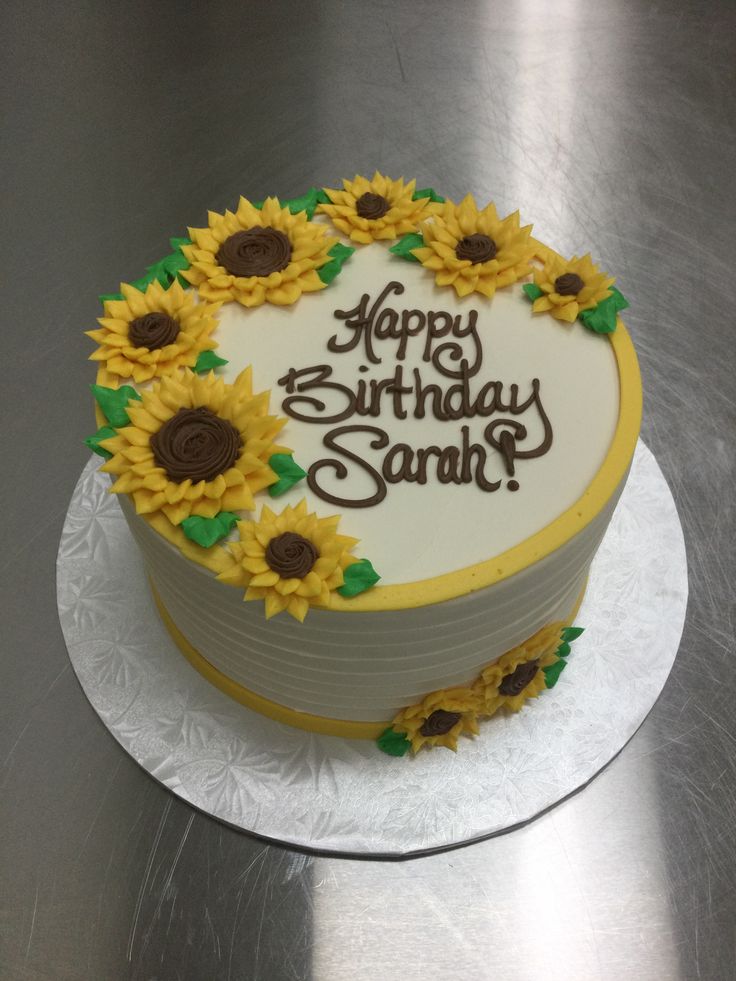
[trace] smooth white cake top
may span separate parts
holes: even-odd
[[[296,462],[307,472],[316,462],[331,459],[347,468],[346,479],[337,479],[334,466],[312,471],[313,488],[305,480],[274,501],[264,497],[275,510],[304,498],[318,515],[342,514],[339,532],[361,539],[353,554],[367,556],[388,586],[442,575],[493,558],[539,531],[576,502],[601,466],[612,441],[619,411],[619,375],[611,344],[578,323],[564,324],[545,314],[534,315],[520,283],[498,291],[492,301],[476,293],[460,300],[451,288],[438,288],[429,270],[390,254],[382,243],[358,248],[329,288],[303,297],[292,307],[265,305],[249,310],[228,302],[219,311],[218,354],[230,362],[221,372],[228,382],[252,364],[254,392],[271,389],[271,413],[287,416],[288,422],[278,440],[293,449]],[[444,395],[454,387],[451,404],[461,408],[463,381],[438,371],[430,358],[445,343],[459,343],[463,354],[455,361],[442,351],[438,363],[447,371],[458,371],[464,357],[472,373],[479,349],[471,329],[476,311],[482,362],[466,383],[471,404],[485,385],[484,404],[490,409],[495,387],[497,405],[516,401],[517,413],[499,408],[490,415],[437,420],[428,394],[425,418],[415,418],[417,404],[415,369],[422,385],[436,384]],[[325,382],[340,385],[370,404],[371,383],[393,378],[401,366],[401,384],[410,390],[399,398],[390,389],[380,395],[380,416],[355,412],[338,421],[351,399],[342,390],[325,388]],[[439,447],[426,456],[426,483],[386,480],[381,475],[384,460],[396,444],[406,444],[415,453],[394,449],[388,473],[397,474],[406,459],[416,472],[417,449]],[[399,282],[405,291],[393,292],[375,309],[370,328],[357,330],[334,311],[350,312],[368,294],[368,313],[390,282]],[[316,420],[313,423],[294,418],[284,408],[292,368],[292,396],[299,395],[299,385],[310,385],[301,396],[323,402],[324,409],[294,401],[291,408]],[[545,414],[553,433],[550,449],[533,458],[515,458],[512,476],[498,444],[519,453],[541,447],[549,430],[545,427]],[[428,337],[432,319],[438,334],[447,318],[426,316],[431,311],[451,314],[464,337]],[[421,311],[405,319],[411,331],[400,351],[401,338],[377,336],[395,319],[400,329],[402,311]],[[331,503],[316,491],[350,502],[385,492],[385,498],[371,507]],[[478,460],[485,452],[484,481],[500,486],[484,491],[474,480]],[[462,470],[463,427],[468,427],[465,445],[477,444]],[[461,483],[442,483],[438,478],[438,462],[447,477],[454,475]],[[329,350],[357,339],[351,350]],[[328,444],[341,447],[360,459],[355,461]],[[439,463],[439,449],[455,446],[458,452],[446,451]],[[388,308],[398,311],[398,319],[380,313]],[[373,364],[365,339],[372,338]],[[357,431],[337,434],[344,427],[360,427]],[[330,367],[320,380],[318,366]],[[534,394],[533,379],[539,379],[538,397]],[[516,441],[500,435],[516,432]],[[511,385],[519,386],[512,401]]]

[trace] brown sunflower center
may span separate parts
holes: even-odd
[[[208,408],[182,408],[151,437],[150,442],[155,461],[163,469],[170,480],[179,483],[189,478],[194,482],[202,480],[210,481],[231,467],[239,457],[242,446],[242,438],[238,431],[230,422],[219,417]]]
[[[357,199],[356,204],[356,211],[357,215],[365,219],[374,220],[382,217],[390,210],[390,203],[384,196],[371,192],[366,192]]]
[[[180,331],[180,324],[170,316],[162,312],[152,312],[131,321],[128,326],[128,336],[132,345],[136,347],[144,347],[150,350],[160,349],[174,342]]]
[[[268,544],[265,556],[268,566],[282,578],[303,578],[311,571],[318,557],[318,553],[312,542],[296,532],[286,532],[270,540]]]
[[[422,736],[437,736],[446,734],[454,727],[461,718],[461,713],[438,709],[431,713],[424,722],[419,731]]]
[[[573,296],[580,292],[584,287],[584,282],[580,276],[575,273],[569,272],[557,277],[554,284],[555,291],[560,295],[565,296]]]
[[[282,231],[269,227],[256,227],[235,233],[227,238],[220,247],[216,256],[217,262],[233,275],[241,277],[266,276],[273,272],[283,270],[290,262],[292,250],[290,240]]]
[[[508,696],[515,696],[520,694],[535,677],[539,669],[539,661],[535,659],[518,665],[514,671],[503,678],[499,690],[500,694]]]
[[[497,251],[496,243],[489,236],[479,233],[463,237],[458,243],[455,251],[457,259],[464,260],[468,260],[473,264],[488,261],[496,257]]]

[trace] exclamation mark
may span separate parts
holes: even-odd
[[[499,441],[500,449],[504,459],[508,476],[513,478],[515,473],[515,468],[514,464],[516,441],[514,436],[510,431],[506,430],[500,434]],[[512,491],[517,491],[519,488],[519,483],[514,479],[507,481],[507,488]]]

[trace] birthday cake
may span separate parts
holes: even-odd
[[[518,711],[557,682],[582,628],[575,623],[589,568],[626,480],[639,430],[641,391],[636,356],[619,314],[628,302],[588,255],[565,259],[540,243],[516,213],[501,218],[492,203],[480,208],[470,195],[455,204],[428,188],[378,175],[310,191],[296,200],[239,201],[235,211],[209,212],[206,227],[191,227],[141,279],[101,298],[105,311],[94,331],[98,431],[86,441],[99,454],[140,551],[160,615],[183,654],[210,681],[248,707],[287,724],[338,736],[374,739],[393,756],[437,745],[451,748],[498,712]]]

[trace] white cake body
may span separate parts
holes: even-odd
[[[392,256],[381,243],[357,250],[332,286],[289,307],[264,306],[249,311],[232,302],[221,308],[217,353],[230,361],[222,373],[231,382],[246,365],[252,365],[254,391],[271,390],[271,411],[284,416],[285,386],[277,384],[290,370],[328,364],[331,381],[353,388],[360,382],[388,378],[400,363],[406,380],[418,369],[424,384],[452,385],[424,358],[426,333],[408,339],[403,357],[397,360],[398,340],[388,338],[374,342],[379,364],[370,363],[363,340],[350,351],[329,351],[331,337],[342,346],[352,334],[335,310],[349,311],[366,292],[374,302],[388,282],[399,281],[405,289],[385,303],[397,310],[447,311],[464,325],[475,310],[483,358],[469,385],[474,392],[489,381],[499,381],[506,399],[513,383],[522,402],[539,379],[539,397],[553,433],[551,448],[537,458],[517,459],[511,475],[501,454],[488,447],[485,476],[500,486],[491,493],[474,483],[441,483],[429,462],[426,482],[387,483],[385,499],[372,507],[335,506],[303,481],[278,500],[259,495],[275,510],[306,497],[309,509],[320,516],[341,513],[340,532],[361,539],[355,554],[368,556],[382,577],[373,608],[312,609],[303,624],[284,614],[266,621],[261,603],[243,601],[243,592],[216,581],[214,574],[190,561],[147,524],[124,496],[122,506],[164,607],[189,642],[215,668],[250,691],[290,709],[338,720],[389,721],[401,708],[440,688],[470,684],[484,667],[552,621],[565,620],[572,611],[625,481],[625,473],[596,513],[560,545],[527,567],[483,588],[465,587],[443,602],[404,602],[390,588],[420,583],[453,574],[500,556],[536,535],[580,501],[609,452],[619,416],[619,373],[609,340],[547,316],[534,316],[519,283],[498,292],[491,302],[477,294],[459,300],[450,289],[439,289],[424,268]],[[438,421],[430,412],[423,419],[413,417],[414,396],[405,396],[406,418],[397,418],[391,398],[384,395],[380,416],[356,415],[338,423],[305,422],[290,418],[280,437],[305,471],[323,458],[340,459],[349,468],[346,479],[339,481],[328,467],[319,471],[319,484],[326,493],[351,501],[371,495],[377,484],[366,470],[324,446],[324,435],[343,425],[381,427],[391,446],[401,442],[413,447],[460,445],[460,427],[467,424],[470,439],[481,445],[490,417]],[[516,448],[537,446],[544,436],[544,421],[534,405],[518,418],[528,430]],[[383,453],[369,448],[370,432],[356,432],[342,442],[380,472]],[[340,414],[342,395],[308,391],[325,402],[324,415]],[[472,336],[461,341],[463,355],[471,363],[476,352]]]

